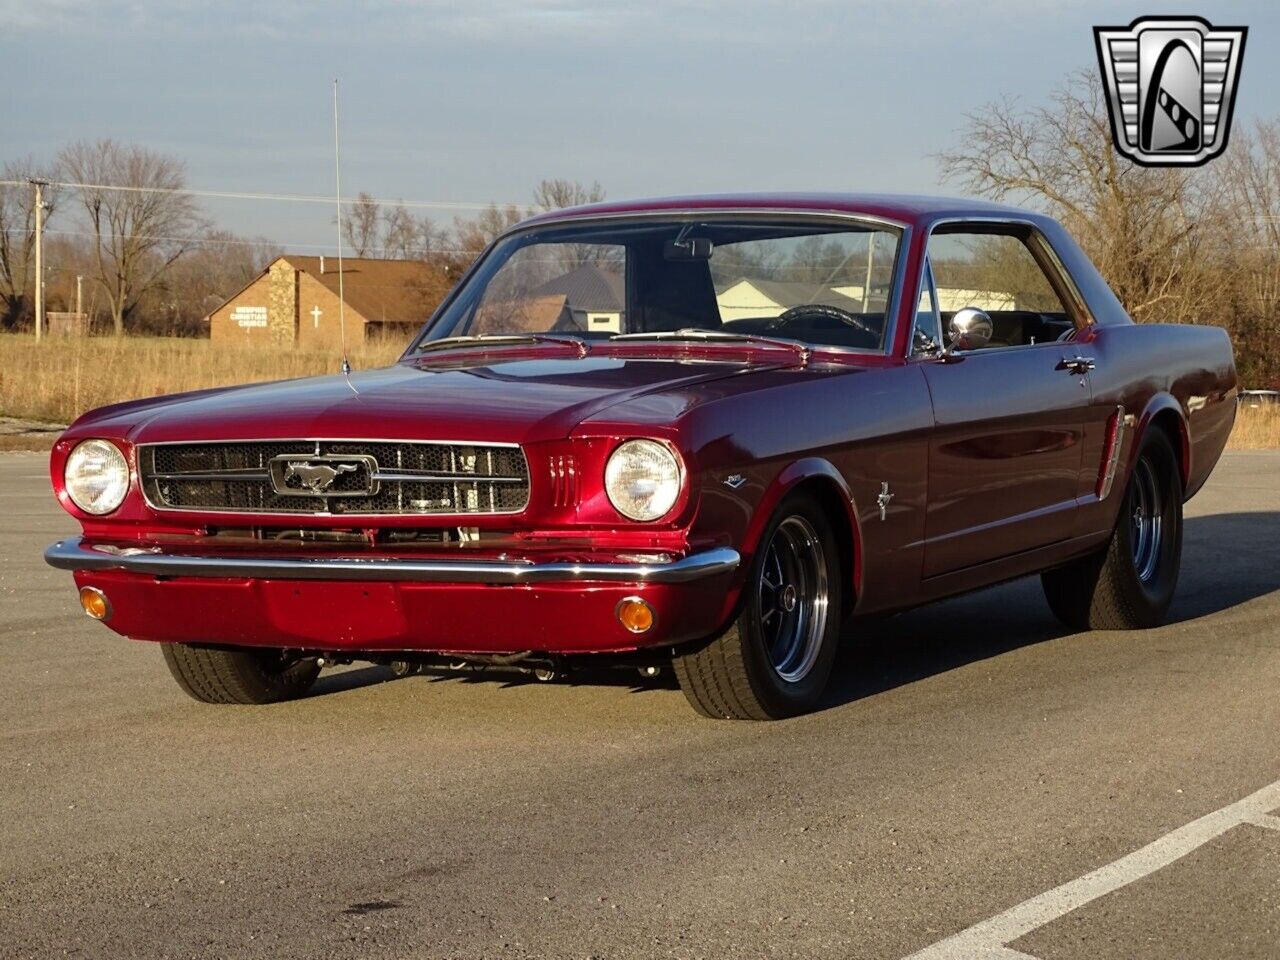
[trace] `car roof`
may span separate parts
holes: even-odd
[[[689,211],[711,211],[715,210],[858,214],[913,225],[957,217],[1012,217],[1037,221],[1050,219],[1040,214],[1010,206],[977,199],[905,194],[823,193],[791,193],[755,193],[679,196],[605,202],[553,211],[526,220],[521,226],[582,218]]]

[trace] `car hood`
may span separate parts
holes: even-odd
[[[700,383],[763,369],[761,365],[686,359],[592,356],[581,358],[524,358],[460,366],[403,363],[389,368],[344,376],[329,376],[245,386],[118,405],[88,414],[73,426],[76,433],[111,430],[134,442],[148,442],[283,438],[368,438],[464,440],[525,443],[566,437],[577,424],[613,405],[664,390],[695,388]]]

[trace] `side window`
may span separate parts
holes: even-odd
[[[940,350],[943,344],[940,320],[935,300],[934,283],[931,266],[926,257],[915,321],[912,349],[913,353],[928,354]]]
[[[934,291],[944,333],[954,312],[970,306],[986,312],[992,318],[993,334],[985,349],[1031,345],[1070,337],[1075,329],[1065,304],[1022,236],[1013,232],[994,232],[986,228],[944,228],[935,231],[929,240],[928,253],[935,283]]]

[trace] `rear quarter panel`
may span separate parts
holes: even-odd
[[[1090,376],[1092,392],[1092,422],[1086,449],[1086,463],[1099,464],[1108,415],[1118,406],[1132,419],[1133,427],[1127,431],[1121,461],[1125,468],[1114,489],[1120,492],[1142,438],[1159,417],[1177,425],[1179,450],[1187,499],[1202,487],[1219,459],[1232,429],[1236,412],[1237,381],[1231,344],[1224,330],[1208,326],[1152,324],[1127,324],[1094,328],[1088,342],[1096,356],[1097,367]],[[1090,514],[1094,526],[1109,529],[1114,522],[1120,496],[1112,494],[1103,510]]]

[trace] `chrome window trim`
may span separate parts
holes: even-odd
[[[138,483],[145,505],[154,512],[251,517],[274,519],[303,518],[338,518],[356,520],[385,520],[389,518],[418,518],[447,521],[458,518],[516,516],[526,512],[533,501],[534,482],[527,454],[520,443],[479,441],[357,438],[286,437],[282,438],[241,438],[206,440],[173,440],[134,444]],[[529,490],[525,504],[516,510],[451,513],[370,513],[315,511],[311,512],[295,511],[283,512],[160,506],[153,503],[147,492],[147,478],[142,473],[140,454],[146,448],[219,444],[296,443],[349,443],[495,447],[520,450],[528,477]],[[414,478],[422,482],[432,482],[421,478]],[[486,477],[480,476],[476,480],[485,481]]]
[[[924,278],[927,277],[931,307],[936,335],[935,341],[939,350],[945,349],[946,343],[941,321],[940,310],[936,290],[936,285],[931,266],[931,262],[926,249],[922,271],[922,280],[919,291],[915,300],[917,307],[913,314],[914,318],[918,318],[919,314],[918,306],[920,293],[924,291]],[[936,355],[914,349],[915,320],[913,318],[912,332],[909,345],[910,357],[931,357]]]
[[[1060,351],[1071,344],[1052,340],[1029,344],[1021,344],[971,350],[956,350],[950,356],[968,358],[991,357],[1003,355],[1016,351],[1035,350],[1050,348],[1056,348]],[[911,359],[939,360],[938,355],[915,354]]]
[[[416,349],[426,335],[457,298],[476,272],[499,245],[512,237],[546,228],[578,223],[626,222],[641,219],[678,219],[688,217],[704,219],[728,219],[752,216],[794,219],[808,221],[846,223],[850,222],[897,231],[899,235],[885,315],[886,327],[882,346],[878,351],[811,343],[800,339],[794,342],[808,345],[819,351],[868,356],[895,356],[894,343],[897,333],[903,283],[905,279],[906,255],[912,241],[913,229],[909,222],[876,215],[834,210],[777,207],[719,208],[685,207],[660,210],[582,214],[546,215],[533,222],[517,224],[495,238],[470,265],[415,336],[399,359],[403,361],[416,356]],[[627,270],[628,295],[630,291],[630,266]]]
[[[1053,274],[1071,295],[1074,305],[1063,304],[1067,307],[1074,306],[1080,315],[1071,319],[1077,332],[1097,323],[1075,279],[1048,237],[1035,221],[1025,216],[947,216],[930,222],[928,232],[924,234],[924,254],[929,255],[929,241],[938,227],[949,227],[956,224],[1001,224],[1010,227],[1025,227],[1030,231],[1030,239],[1048,256]],[[1036,265],[1043,270],[1045,266],[1037,260]],[[1036,251],[1030,250],[1031,255],[1036,257]]]
[[[920,251],[922,266],[916,279],[914,304],[920,302],[920,285],[924,278],[923,263],[929,259],[929,241],[937,228],[957,224],[999,224],[1027,228],[1037,245],[1048,257],[1053,272],[1072,296],[1080,318],[1070,317],[1076,333],[1081,333],[1098,323],[1072,275],[1049,239],[1036,221],[1024,216],[1001,216],[988,214],[969,216],[945,216],[929,222]],[[1049,343],[1021,343],[1014,347],[999,347],[989,352],[997,353],[1030,347],[1063,346],[1056,339]],[[968,351],[957,351],[961,356],[974,357],[988,352],[981,349],[968,349]],[[923,355],[916,355],[908,342],[908,358],[934,358]],[[938,325],[941,329],[942,313],[941,309],[938,313]],[[1037,260],[1036,265],[1043,270],[1044,266]]]
[[[904,230],[910,227],[909,222],[878,215],[833,209],[781,207],[691,207],[643,210],[630,212],[611,211],[589,214],[576,214],[566,211],[563,215],[551,214],[515,225],[495,239],[495,243],[519,233],[572,222],[600,222],[612,220],[624,221],[638,219],[678,219],[682,217],[734,218],[754,215],[795,217],[802,219],[824,219],[865,222]]]

